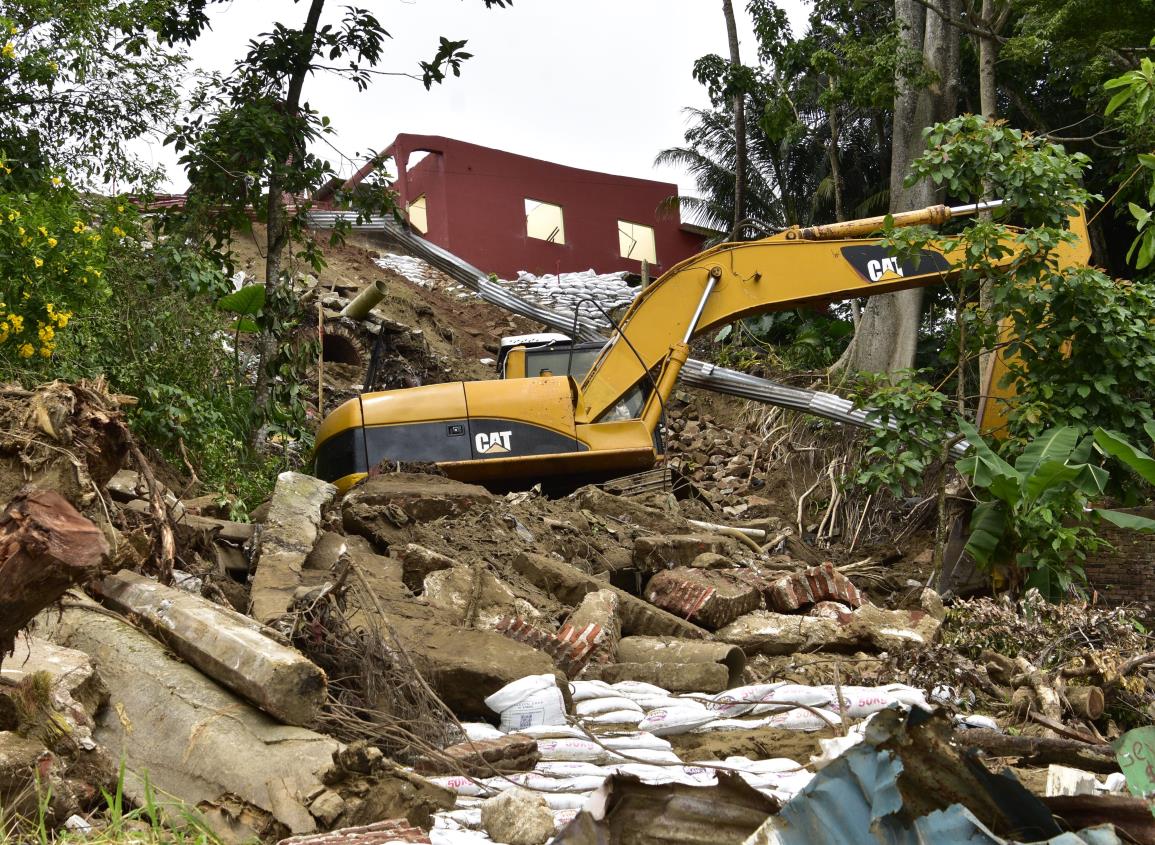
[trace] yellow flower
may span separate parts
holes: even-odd
[[[54,349],[54,345],[50,344],[46,344],[41,347],[39,351],[41,356],[46,358],[51,356]]]
[[[5,343],[9,338],[8,332],[4,331],[0,331],[0,344]]]
[[[9,27],[9,33],[12,34],[16,34],[18,30],[15,24],[10,24]]]
[[[62,329],[66,327],[72,315],[72,312],[61,312],[55,315],[58,327]]]
[[[38,268],[42,267],[44,263],[42,259],[38,257],[34,257],[33,262],[35,267]]]
[[[52,326],[46,325],[39,328],[38,335],[39,339],[44,343],[49,343],[54,339],[55,332]]]
[[[57,239],[53,237],[48,237],[47,242],[50,248],[54,248],[58,243]]]
[[[84,231],[86,227],[84,223],[80,220],[76,220],[74,226],[72,230],[75,233],[80,233]]]
[[[24,317],[20,315],[9,313],[8,316],[8,322],[12,323],[12,328],[15,333],[21,333],[23,330]]]
[[[26,342],[20,346],[18,350],[20,357],[25,358],[31,357],[34,353],[34,346],[30,343]]]
[[[20,226],[17,227],[19,236],[23,237],[25,235],[25,231],[24,227]]]
[[[13,58],[15,54],[15,48],[12,42],[7,42],[2,49],[0,47],[0,56],[7,59]]]
[[[58,65],[56,61],[51,61],[47,64],[52,74],[56,74],[58,70]]]
[[[94,233],[89,236],[89,240],[93,243],[98,242],[101,238],[100,234]]]
[[[19,218],[22,214],[17,210],[11,210],[8,215],[8,220],[13,221]]]
[[[50,181],[53,186],[58,187],[63,184],[62,180],[56,176],[52,176]]]
[[[125,210],[125,206],[123,205],[118,205],[117,208],[117,212],[122,214]]]
[[[48,232],[45,226],[38,226],[38,232],[44,237],[48,237]]]
[[[126,233],[123,229],[118,226],[114,225],[112,229],[113,234],[119,237],[125,237]]]

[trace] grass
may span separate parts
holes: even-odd
[[[140,807],[127,809],[124,790],[125,770],[122,760],[115,789],[111,794],[102,790],[103,808],[91,815],[89,831],[73,831],[53,828],[49,821],[52,788],[40,788],[39,782],[29,785],[12,803],[36,797],[36,811],[34,816],[10,816],[0,806],[0,845],[136,845],[221,845],[220,841],[205,825],[194,810],[179,802],[165,802],[163,807],[146,775],[143,782],[144,799]]]

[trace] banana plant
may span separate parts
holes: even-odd
[[[1110,474],[1095,461],[1097,450],[1117,459],[1155,485],[1155,459],[1137,449],[1119,434],[1099,429],[1089,436],[1073,426],[1049,429],[1029,444],[1012,464],[1000,457],[969,422],[959,419],[959,427],[974,448],[957,466],[987,498],[977,505],[972,516],[966,552],[985,568],[1013,561],[1020,573],[1027,573],[1026,587],[1038,587],[1043,594],[1056,599],[1085,577],[1081,564],[1087,555],[1104,544],[1091,527],[1094,520],[1103,519],[1121,528],[1155,532],[1155,520],[1119,511],[1088,506],[1104,494]],[[1155,438],[1155,425],[1147,430]]]

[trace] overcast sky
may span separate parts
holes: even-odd
[[[593,170],[678,183],[681,193],[691,193],[692,180],[677,169],[653,167],[654,156],[662,149],[683,143],[684,107],[709,105],[704,90],[692,79],[692,63],[704,53],[727,53],[725,25],[719,0],[516,0],[511,8],[486,10],[482,0],[357,0],[376,15],[390,35],[382,70],[417,72],[417,61],[433,57],[439,36],[468,40],[473,57],[463,65],[462,74],[427,92],[419,81],[398,77],[379,77],[367,91],[359,94],[352,84],[321,74],[306,82],[305,99],[334,122],[339,135],[332,141],[346,156],[384,148],[399,132],[440,135]],[[295,27],[302,23],[308,4],[286,0],[235,0],[212,8],[212,30],[194,44],[194,63],[207,69],[227,71],[244,51],[245,44],[278,20]],[[168,168],[171,190],[184,190],[187,185],[171,151],[152,143],[145,153]],[[742,59],[754,61],[754,43],[742,0],[733,0],[740,17]],[[797,32],[804,24],[806,9],[804,0],[783,0]],[[352,0],[330,1],[325,20],[333,21]],[[337,166],[345,174],[357,169],[348,160]]]

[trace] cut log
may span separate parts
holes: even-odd
[[[252,537],[254,530],[254,525],[250,523],[242,523],[195,515],[186,511],[179,515],[173,514],[173,525],[176,534],[182,543],[189,543],[199,535],[206,534],[237,545],[242,545]],[[147,500],[135,499],[122,504],[123,509],[144,515],[151,515],[151,508]]]
[[[52,491],[32,490],[16,495],[0,517],[0,661],[12,651],[16,635],[36,614],[59,598],[72,585],[84,582],[96,574],[110,547],[98,527],[78,512],[60,495]]]
[[[740,648],[725,643],[693,641],[668,637],[643,637],[635,636],[622,639],[618,649],[618,660],[624,663],[663,664],[705,663],[722,665],[726,670],[727,676],[726,687],[738,686],[742,683],[746,662],[745,656]],[[659,681],[658,685],[667,686]]]
[[[1107,745],[1094,745],[1068,739],[1045,737],[1012,736],[985,729],[971,729],[957,732],[954,738],[960,745],[982,751],[990,756],[1017,758],[1025,765],[1042,767],[1054,763],[1106,774],[1120,771],[1113,749]]]
[[[339,742],[304,728],[283,725],[202,675],[197,669],[173,658],[162,644],[95,604],[71,593],[63,613],[47,612],[38,617],[38,631],[54,643],[90,654],[110,693],[110,703],[98,715],[94,739],[125,764],[125,795],[140,804],[146,800],[145,775],[156,796],[173,796],[191,806],[203,802],[216,802],[229,793],[271,814],[297,834],[316,829],[305,808],[308,797],[322,790],[319,772],[330,765]]]
[[[99,589],[107,604],[122,613],[141,619],[151,632],[163,640],[178,654],[207,675],[287,724],[305,726],[313,725],[319,717],[326,698],[327,678],[322,670],[298,652],[267,637],[255,620],[191,594],[124,570],[103,580]]]
[[[1093,721],[1102,716],[1105,708],[1105,697],[1102,690],[1095,686],[1077,686],[1065,688],[1064,695],[1072,712],[1082,718]]]

